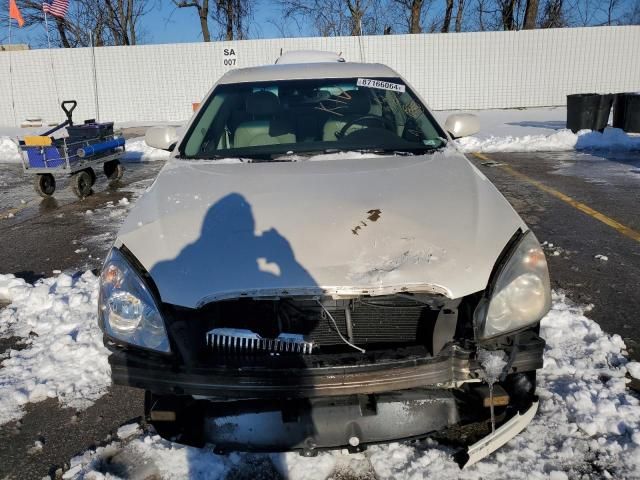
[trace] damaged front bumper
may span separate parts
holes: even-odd
[[[373,362],[360,362],[348,365],[306,366],[284,368],[254,367],[186,367],[173,365],[169,359],[163,360],[157,357],[148,358],[122,350],[115,350],[109,358],[114,383],[148,390],[157,394],[174,395],[185,395],[231,399],[280,398],[310,398],[379,393],[431,386],[451,388],[467,382],[480,381],[483,369],[475,357],[475,350],[468,350],[454,344],[446,348],[435,357],[389,357]],[[516,344],[506,349],[508,356],[508,373],[530,372],[542,367],[544,341],[532,331],[519,335]]]
[[[463,450],[459,458],[460,464],[471,463],[499,447],[523,429],[533,416],[537,407],[535,392],[535,371],[542,366],[544,342],[533,329],[517,335],[510,346],[501,345],[509,359],[502,380],[495,386],[499,396],[488,400],[482,379],[482,369],[476,358],[475,349],[467,350],[454,343],[433,358],[389,358],[373,363],[282,370],[268,367],[209,367],[187,368],[117,350],[110,358],[114,382],[148,390],[146,416],[163,437],[177,439],[182,443],[200,446],[213,443],[219,450],[264,451],[300,450],[304,455],[312,455],[319,450],[341,448],[356,452],[369,444],[422,438],[435,435],[473,446]],[[496,432],[491,433],[490,405],[495,407]]]

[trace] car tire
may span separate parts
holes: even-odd
[[[52,196],[55,191],[56,187],[56,182],[54,176],[51,174],[37,174],[34,180],[34,189],[40,196],[44,198],[48,198]]]

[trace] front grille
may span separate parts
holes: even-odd
[[[354,301],[324,301],[322,309],[315,299],[294,299],[262,300],[242,299],[218,302],[210,307],[207,317],[213,321],[206,333],[207,350],[219,353],[290,353],[307,354],[327,352],[342,348],[349,350],[341,336],[360,347],[369,348],[374,345],[431,345],[433,329],[439,309],[410,298],[396,296],[379,297],[368,297]],[[347,308],[350,312],[351,328],[348,327]]]

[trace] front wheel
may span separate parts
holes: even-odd
[[[71,181],[72,190],[78,198],[83,199],[91,194],[91,190],[93,183],[91,174],[85,170],[81,170],[73,175]]]
[[[48,198],[52,196],[56,188],[56,184],[55,179],[52,174],[37,174],[34,180],[34,188],[37,193],[44,198]]]

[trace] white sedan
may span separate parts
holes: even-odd
[[[524,428],[537,410],[536,370],[542,366],[544,342],[538,335],[538,323],[550,308],[550,287],[546,259],[535,236],[491,183],[452,145],[451,138],[476,133],[478,120],[469,115],[454,115],[441,127],[418,95],[400,75],[384,65],[328,61],[305,63],[283,59],[275,65],[229,71],[212,89],[180,139],[171,127],[156,127],[147,132],[147,144],[173,152],[152,187],[140,198],[121,229],[101,274],[99,320],[109,349],[114,382],[147,390],[147,416],[161,435],[191,445],[215,444],[217,448],[262,451],[298,450],[307,456],[328,448],[364,449],[367,444],[435,436],[467,442],[457,457],[461,465],[469,465],[498,448]]]

